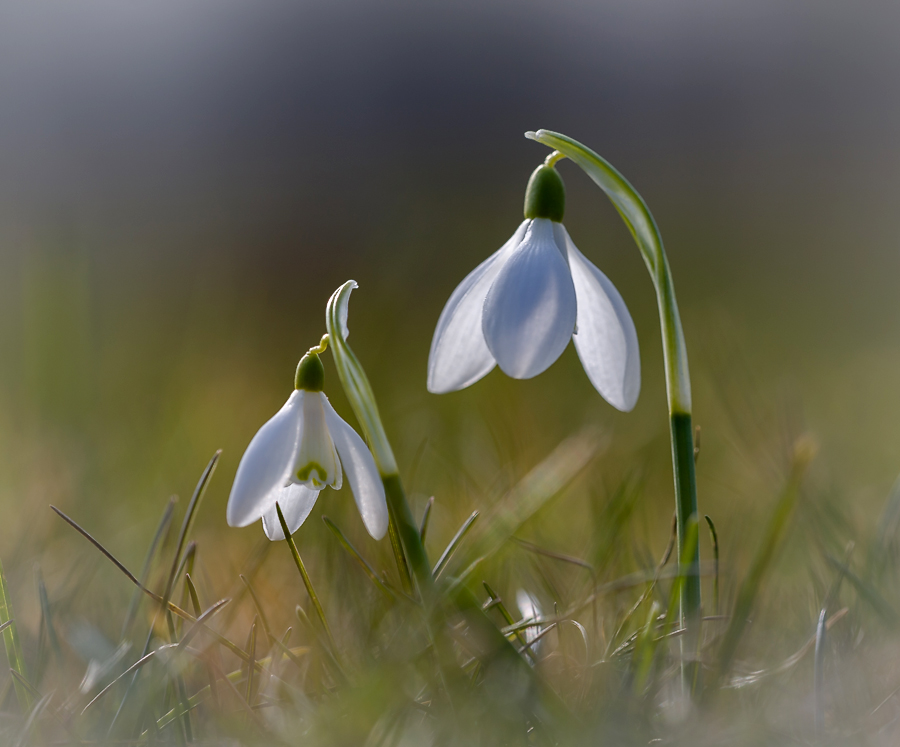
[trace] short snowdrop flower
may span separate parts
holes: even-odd
[[[562,224],[565,204],[565,189],[556,169],[546,163],[533,172],[526,191],[525,218],[508,242],[471,272],[453,292],[439,319],[430,350],[427,385],[430,392],[443,393],[465,388],[489,373],[497,363],[510,377],[525,379],[537,376],[557,360],[572,338],[589,380],[605,399],[619,410],[628,411],[634,407],[640,390],[639,346],[634,325],[623,299],[608,278],[578,250]]]
[[[229,526],[244,527],[262,518],[264,531],[270,540],[285,539],[275,504],[280,504],[289,532],[294,533],[310,514],[320,493],[326,486],[339,490],[346,475],[365,526],[372,538],[381,539],[387,530],[388,513],[383,485],[371,454],[361,437],[336,413],[323,392],[324,369],[319,357],[322,347],[312,349],[300,360],[295,377],[295,390],[284,405],[254,436],[239,464],[227,506],[226,516]]]

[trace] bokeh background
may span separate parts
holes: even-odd
[[[821,497],[843,517],[834,543],[871,530],[900,465],[900,307],[899,303],[900,7],[889,3],[736,1],[508,2],[254,1],[7,3],[0,10],[0,550],[23,608],[34,612],[32,570],[37,563],[57,590],[87,547],[47,509],[52,502],[85,524],[131,567],[138,568],[169,495],[187,497],[214,450],[225,450],[197,524],[207,574],[233,577],[262,535],[261,528],[227,529],[223,510],[243,447],[289,394],[296,359],[324,333],[324,306],[332,290],[349,277],[360,282],[351,306],[351,342],[369,372],[416,511],[434,494],[434,547],[448,540],[464,516],[516,481],[567,436],[592,423],[607,433],[609,446],[584,479],[601,505],[622,481],[637,473],[645,486],[627,538],[662,550],[671,514],[671,474],[658,324],[651,283],[624,226],[597,189],[571,164],[560,165],[570,195],[566,223],[577,244],[615,282],[630,308],[642,343],[643,391],[634,413],[618,414],[594,393],[571,346],[552,369],[534,381],[514,382],[497,372],[465,392],[438,397],[425,392],[425,369],[431,334],[445,300],[464,275],[508,238],[520,220],[524,185],[546,150],[522,136],[527,129],[564,131],[602,153],[628,177],[650,204],[668,247],[690,351],[702,451],[698,465],[701,509],[717,518],[725,554],[738,563],[753,551],[754,527],[771,509],[794,437],[810,431],[821,445],[814,473]],[[373,554],[345,492],[328,493],[297,537],[301,548],[331,540],[318,517],[327,511]],[[580,551],[565,539],[581,504],[563,502],[537,525],[560,551]],[[97,558],[84,561],[101,593],[127,599],[127,583]],[[329,396],[348,419],[349,410],[328,360]]]

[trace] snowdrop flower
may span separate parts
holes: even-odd
[[[578,250],[562,224],[566,196],[562,181],[553,165],[544,164],[533,172],[526,191],[525,218],[508,242],[471,272],[453,292],[439,319],[430,351],[427,386],[433,394],[460,390],[483,378],[497,363],[508,376],[523,380],[540,374],[556,361],[572,338],[589,380],[607,401],[621,411],[633,409],[640,390],[639,348],[635,327],[622,298],[609,279]]]
[[[295,390],[284,405],[254,436],[239,464],[227,506],[226,516],[229,526],[244,527],[262,518],[264,531],[270,540],[285,539],[276,511],[276,502],[280,505],[290,533],[295,532],[310,514],[320,493],[326,486],[339,490],[346,475],[365,526],[372,538],[382,539],[388,526],[388,513],[383,485],[369,449],[358,434],[336,413],[323,392],[324,369],[318,355],[325,347],[312,348],[301,360],[295,376]]]

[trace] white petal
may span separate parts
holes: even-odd
[[[306,392],[303,404],[303,422],[299,445],[290,478],[291,482],[317,490],[330,486],[339,489],[342,483],[341,466],[325,417],[323,404],[327,401],[323,392]]]
[[[639,345],[635,327],[624,301],[609,279],[578,250],[563,228],[577,299],[577,330],[574,336],[575,347],[590,381],[604,398],[617,409],[627,412],[634,408],[639,394],[641,383]]]
[[[486,343],[503,371],[514,378],[524,379],[533,377],[544,371],[561,355],[574,331],[576,319],[576,296],[569,268],[563,254],[564,248],[558,247],[554,238],[553,222],[547,219],[534,219],[531,223],[522,242],[504,263],[488,293],[484,305],[483,328]]]
[[[326,398],[325,403],[325,417],[364,524],[370,535],[377,540],[383,538],[388,526],[388,513],[383,484],[371,453],[362,439],[351,426],[341,419]]]
[[[286,539],[277,514],[275,503],[280,505],[289,530],[292,535],[302,525],[314,507],[320,491],[313,490],[304,486],[292,484],[281,489],[275,498],[275,502],[262,516],[263,528],[268,538],[273,541]]]
[[[294,391],[285,404],[254,436],[240,461],[226,509],[226,518],[229,526],[245,527],[257,520],[273,505],[278,491],[285,485],[292,468],[301,430],[304,392]]]
[[[482,329],[482,316],[485,297],[510,252],[521,242],[530,221],[526,220],[519,227],[510,239],[496,252],[478,266],[457,286],[440,315],[433,339],[429,356],[427,386],[429,392],[444,393],[467,387],[487,374],[495,366],[495,361],[484,340]]]

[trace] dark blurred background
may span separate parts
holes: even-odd
[[[596,484],[612,486],[638,466],[650,477],[645,509],[660,508],[648,536],[664,538],[672,504],[658,321],[650,281],[625,228],[599,191],[572,164],[560,166],[570,194],[566,224],[579,247],[611,277],[631,309],[641,340],[645,384],[634,413],[615,413],[591,388],[571,347],[546,375],[519,383],[495,373],[466,392],[438,397],[425,392],[425,365],[433,326],[448,295],[469,270],[507,239],[518,223],[525,181],[547,152],[522,134],[541,127],[568,133],[603,154],[627,176],[650,204],[666,241],[684,319],[695,387],[695,420],[703,429],[699,474],[701,507],[717,514],[724,537],[740,536],[741,517],[767,512],[785,444],[807,429],[821,442],[820,475],[861,525],[871,522],[900,466],[900,308],[897,303],[900,140],[900,6],[891,3],[727,1],[365,3],[212,1],[5,4],[0,17],[0,555],[66,565],[68,555],[51,553],[60,537],[81,548],[46,507],[52,502],[81,519],[136,567],[169,494],[187,495],[215,448],[225,450],[199,528],[228,547],[250,547],[262,529],[225,530],[224,506],[238,459],[255,431],[287,398],[297,358],[324,333],[324,305],[333,288],[352,277],[361,283],[351,306],[351,342],[369,372],[417,510],[434,493],[438,534],[446,539],[479,498],[522,475],[562,439],[586,423],[597,423],[612,435],[609,457],[591,473]],[[322,495],[358,534],[348,494]],[[329,394],[342,414],[350,415],[329,360]],[[325,532],[316,520],[300,536]]]

